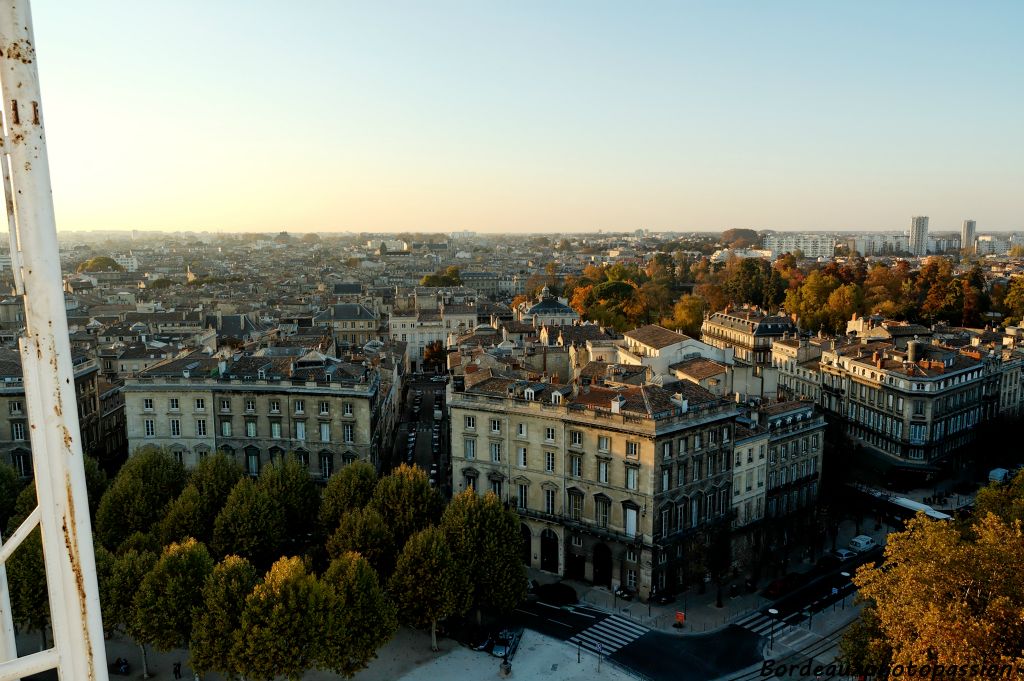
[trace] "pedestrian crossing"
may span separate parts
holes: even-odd
[[[750,614],[733,623],[756,634],[768,636],[773,625],[773,623],[777,631],[781,628],[781,622],[767,614],[758,611]]]
[[[610,655],[645,634],[649,629],[641,625],[616,615],[611,615],[577,634],[569,639],[570,643],[577,645],[590,651],[602,655]]]

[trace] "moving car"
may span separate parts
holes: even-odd
[[[856,556],[854,552],[847,549],[840,548],[833,552],[833,553],[839,560],[844,562]]]

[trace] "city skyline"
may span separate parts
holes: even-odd
[[[1022,96],[1006,84],[1019,81],[1024,49],[1013,33],[1024,7],[998,1],[970,7],[936,4],[737,5],[651,4],[641,14],[609,3],[464,7],[454,4],[306,5],[283,17],[267,3],[179,3],[171,9],[111,2],[95,8],[39,3],[35,21],[58,224],[62,231],[117,229],[181,231],[555,232],[720,230],[735,227],[792,231],[899,230],[912,214],[929,214],[935,232],[975,219],[981,232],[1024,229],[1024,215],[1014,199],[1024,175],[1016,161],[1024,150],[1024,132],[1016,122]],[[176,36],[174,48],[153,38],[155,31]]]

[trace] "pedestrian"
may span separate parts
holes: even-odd
[[[181,662],[175,662],[172,667],[174,679],[182,679],[181,670]]]

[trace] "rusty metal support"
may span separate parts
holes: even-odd
[[[44,130],[35,46],[28,0],[3,0],[0,4],[0,85],[5,132],[2,160],[8,216],[12,227],[12,268],[25,296],[26,334],[19,340],[36,490],[54,647],[29,656],[0,661],[0,681],[55,667],[62,681],[76,680],[107,681],[107,667],[95,565],[73,371]],[[28,533],[19,531],[0,550],[6,556]]]

